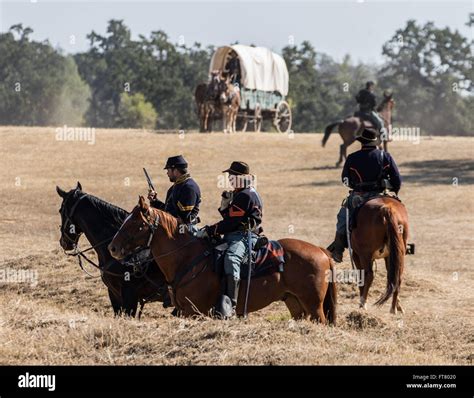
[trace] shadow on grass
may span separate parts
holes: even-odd
[[[458,185],[474,184],[474,159],[447,159],[443,160],[437,160],[419,161],[405,162],[398,165],[402,172],[402,178],[403,182],[411,183],[430,184],[452,184],[456,177]]]
[[[326,165],[324,166],[319,166],[300,168],[291,169],[288,171],[312,171],[331,170],[340,169],[342,172],[342,165],[339,167],[335,167],[335,165],[331,166],[330,165]]]
[[[453,184],[455,177],[459,185],[469,185],[474,184],[474,159],[447,159],[443,160],[433,160],[405,162],[398,165],[402,175],[402,182],[407,183],[430,184]],[[341,180],[317,180],[309,183],[294,185],[294,187],[314,186],[315,187],[338,186],[342,184]],[[292,171],[315,171],[335,169],[336,167],[326,166],[314,167],[292,169]]]

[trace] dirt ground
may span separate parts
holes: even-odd
[[[283,303],[276,303],[244,320],[176,319],[158,303],[146,305],[142,321],[113,318],[105,287],[99,279],[87,276],[59,248],[60,199],[55,190],[56,184],[68,191],[80,181],[85,191],[129,210],[137,203],[138,195],[146,193],[147,187],[141,167],[147,167],[162,197],[169,185],[163,167],[167,156],[183,154],[189,162],[191,174],[201,186],[203,199],[200,216],[205,224],[219,220],[220,174],[233,160],[246,160],[257,177],[257,187],[264,201],[264,230],[270,238],[294,237],[325,246],[333,239],[337,211],[347,190],[340,182],[340,169],[334,168],[341,138],[332,135],[325,149],[321,147],[322,134],[201,134],[194,132],[165,134],[128,130],[95,130],[95,143],[57,140],[55,128],[0,127],[0,306],[0,364],[471,364],[474,357],[474,216],[474,137],[425,137],[417,144],[410,142],[393,142],[389,150],[397,161],[404,180],[400,195],[408,210],[411,230],[409,242],[416,242],[416,255],[407,257],[401,297],[406,313],[394,316],[389,314],[389,304],[379,308],[373,305],[385,287],[385,268],[379,260],[367,312],[358,309],[358,288],[352,284],[339,284],[338,327],[330,327],[291,319]],[[12,276],[27,271],[37,276],[35,282],[19,282]],[[338,269],[350,269],[346,252],[345,261]],[[349,151],[357,150],[358,144],[354,144]]]

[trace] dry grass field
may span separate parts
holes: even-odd
[[[4,280],[0,284],[0,364],[388,364],[472,364],[474,355],[474,138],[439,137],[422,139],[418,145],[408,142],[394,142],[389,150],[398,162],[404,181],[401,196],[408,209],[411,228],[410,242],[416,242],[417,255],[407,257],[401,298],[406,314],[394,316],[389,314],[389,304],[379,308],[372,304],[385,287],[385,268],[379,260],[367,312],[358,310],[358,289],[354,284],[339,285],[338,327],[328,327],[304,321],[292,322],[283,303],[276,303],[244,320],[224,322],[207,319],[175,319],[159,303],[147,304],[141,321],[113,317],[105,287],[100,280],[85,275],[74,260],[64,255],[59,246],[60,199],[55,190],[56,184],[69,191],[79,179],[85,191],[129,210],[135,205],[139,194],[145,194],[147,187],[141,168],[147,167],[162,195],[169,185],[163,167],[167,156],[183,153],[188,160],[191,172],[203,191],[201,219],[206,223],[217,221],[220,199],[219,174],[234,159],[247,161],[257,178],[259,190],[264,200],[264,228],[269,237],[276,239],[290,236],[325,246],[333,239],[336,214],[346,191],[340,182],[340,169],[334,169],[340,138],[332,135],[326,148],[321,147],[322,134],[298,134],[291,136],[265,133],[236,135],[187,133],[183,135],[120,130],[97,130],[94,145],[78,141],[56,141],[54,128],[0,127],[0,272],[27,270],[37,272],[37,284]],[[337,268],[351,268],[346,254],[345,262]]]

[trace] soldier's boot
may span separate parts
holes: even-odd
[[[347,248],[347,238],[345,234],[341,234],[337,233],[336,234],[334,242],[329,245],[327,249],[331,252],[332,256],[332,257],[337,263],[341,263],[343,258],[343,253],[346,246]]]
[[[226,284],[225,295],[227,296],[231,299],[232,305],[232,317],[235,316],[236,312],[236,308],[239,292],[240,283],[240,279],[236,278],[232,275],[227,275],[226,278]]]

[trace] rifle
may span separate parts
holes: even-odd
[[[150,190],[152,190],[156,192],[152,181],[146,169],[144,167],[143,169],[144,173],[147,180],[148,185]]]
[[[247,282],[245,299],[244,308],[244,318],[247,318],[248,312],[248,303],[250,287],[252,267],[252,221],[255,221],[250,219],[248,221],[247,239],[248,261],[248,267]]]

